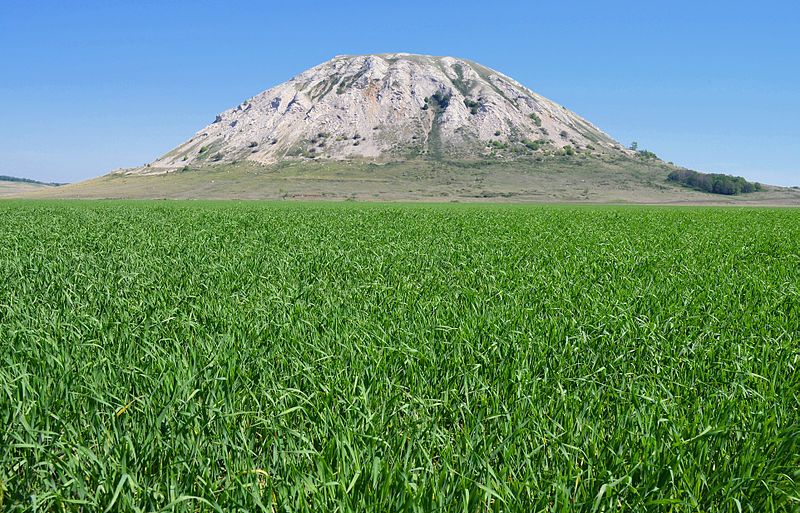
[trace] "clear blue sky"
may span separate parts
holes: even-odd
[[[138,165],[156,158],[214,119],[215,114],[334,55],[402,51],[469,58],[506,73],[523,84],[582,115],[625,144],[635,140],[666,160],[700,170],[740,174],[766,183],[800,185],[800,2],[717,0],[462,2],[433,1],[359,2],[340,0],[334,2],[156,1],[31,1],[0,0],[0,173],[51,181],[72,181],[96,176],[118,167]]]

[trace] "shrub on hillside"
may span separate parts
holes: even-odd
[[[546,140],[540,139],[538,140],[532,141],[528,140],[524,140],[523,143],[527,148],[534,151],[538,150],[543,146],[546,144]]]
[[[442,92],[443,91],[438,91],[430,97],[431,102],[432,100],[440,110],[444,110],[448,107],[451,98],[451,94]]]
[[[667,180],[681,184],[703,192],[726,195],[735,195],[745,193],[749,193],[762,190],[761,184],[754,182],[748,182],[744,177],[721,174],[702,173],[690,170],[674,170],[668,176]]]
[[[509,147],[508,143],[505,143],[500,141],[494,140],[490,140],[488,144],[490,147],[496,150],[504,150],[509,148]]]
[[[474,115],[478,113],[481,106],[481,104],[479,101],[475,101],[465,97],[464,102],[465,106],[469,109],[471,114]]]

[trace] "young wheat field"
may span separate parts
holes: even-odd
[[[208,511],[333,512],[799,511],[800,493],[800,211],[792,209],[722,209],[700,208],[188,202],[4,202],[0,203],[0,511]]]

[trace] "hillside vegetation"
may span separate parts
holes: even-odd
[[[286,162],[269,166],[245,162],[179,170],[174,172],[150,175],[115,173],[84,182],[38,192],[30,197],[50,198],[253,199],[317,199],[373,201],[530,202],[761,204],[800,204],[800,190],[765,187],[763,191],[746,195],[730,196],[707,194],[667,180],[668,173],[674,168],[662,162],[621,156],[595,159],[583,154],[507,160],[502,159],[467,161],[427,160],[423,159],[385,163],[363,162]]]
[[[750,182],[742,177],[723,174],[703,173],[690,170],[680,169],[671,172],[668,176],[668,180],[682,184],[697,190],[709,193],[727,195],[733,195],[756,192],[763,189],[762,184]]]

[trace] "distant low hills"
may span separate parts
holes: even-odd
[[[11,197],[25,195],[32,193],[43,192],[47,190],[56,188],[64,184],[51,183],[47,183],[25,178],[4,175],[0,175],[0,198],[7,197]]]
[[[58,187],[56,186],[66,185],[63,183],[47,182],[43,182],[31,179],[19,177],[3,175],[0,175],[0,181],[7,182],[21,183],[42,185],[47,186],[51,186]]]

